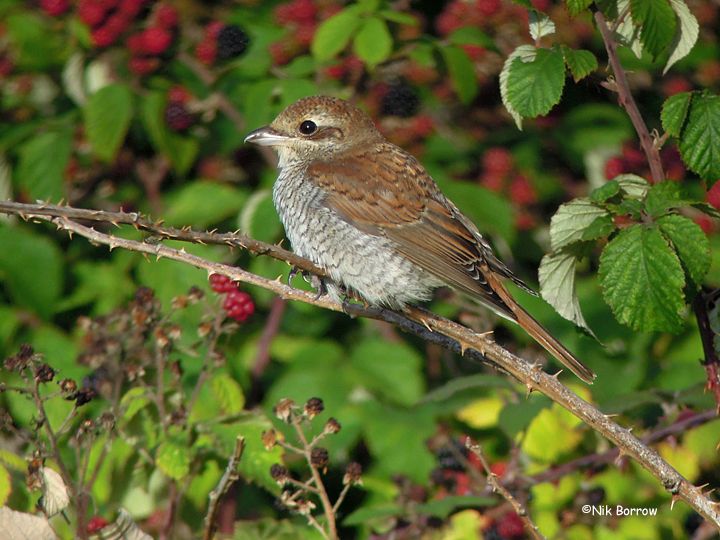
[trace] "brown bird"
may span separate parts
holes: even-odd
[[[341,296],[341,286],[356,293],[370,304],[402,309],[407,305],[428,300],[435,288],[449,286],[482,303],[498,314],[518,324],[541,345],[584,381],[591,382],[596,375],[580,362],[513,299],[503,284],[503,279],[509,279],[528,292],[536,294],[516,276],[495,255],[476,227],[441,191],[419,162],[411,155],[387,141],[364,112],[344,100],[323,96],[303,98],[285,109],[270,125],[254,131],[245,138],[246,142],[274,147],[278,154],[279,175],[273,190],[273,200],[294,251],[326,270],[334,282],[327,285],[329,294],[338,300]]]

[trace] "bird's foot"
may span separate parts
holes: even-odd
[[[311,274],[310,279],[311,286],[316,290],[316,294],[313,300],[317,300],[328,293],[327,285],[325,279]]]
[[[287,286],[292,286],[292,281],[295,277],[295,276],[299,274],[307,281],[308,277],[308,271],[302,270],[296,266],[292,266],[288,274],[287,281]]]

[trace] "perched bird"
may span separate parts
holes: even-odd
[[[385,139],[367,114],[345,100],[324,96],[302,98],[288,107],[268,126],[255,130],[246,137],[245,142],[272,147],[277,151],[279,174],[273,188],[273,200],[294,251],[326,270],[333,282],[327,285],[329,294],[339,299],[341,286],[356,293],[370,304],[400,308],[430,299],[433,289],[449,286],[482,303],[498,314],[518,324],[541,345],[584,381],[590,382],[596,377],[514,300],[503,284],[503,279],[509,279],[525,290],[535,294],[499,260],[473,223],[441,192],[434,181],[414,157]]]

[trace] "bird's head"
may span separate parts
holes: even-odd
[[[325,96],[314,96],[301,99],[291,105],[279,114],[271,124],[253,131],[246,137],[245,142],[274,147],[278,153],[281,166],[294,161],[303,161],[326,160],[382,140],[382,136],[368,115],[352,104],[341,99]]]

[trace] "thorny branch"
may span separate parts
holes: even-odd
[[[281,282],[257,275],[240,268],[218,263],[162,245],[129,240],[102,233],[71,220],[67,216],[80,217],[84,212],[68,208],[53,214],[48,205],[27,205],[0,202],[0,212],[41,219],[54,223],[59,229],[80,235],[97,244],[107,245],[112,249],[118,247],[178,261],[269,290],[283,298],[303,302],[334,311],[386,321],[429,342],[435,343],[475,361],[490,361],[525,385],[528,391],[538,390],[569,411],[618,447],[622,455],[630,456],[662,483],[665,489],[676,499],[683,500],[720,530],[720,514],[717,504],[680,474],[656,452],[632,434],[630,430],[622,427],[560,382],[557,377],[545,373],[539,365],[530,363],[516,356],[492,341],[488,335],[479,334],[464,326],[419,308],[412,308],[403,313],[376,307],[365,308],[357,305],[334,302],[326,296],[318,298],[312,293],[295,289]],[[294,255],[284,257],[285,250],[243,237],[244,242],[253,245],[256,252],[272,255],[304,270],[313,267],[312,263]],[[115,222],[136,223],[140,217],[128,218],[117,212]],[[186,230],[186,236],[196,238],[203,236]],[[158,234],[148,222],[143,228]],[[228,237],[221,243],[230,243]],[[209,239],[213,233],[205,233]]]
[[[236,442],[234,451],[218,484],[209,494],[209,500],[208,511],[205,518],[203,540],[212,540],[215,530],[215,524],[219,507],[219,503],[222,498],[239,478],[239,474],[237,467],[242,457],[245,447],[245,440],[243,436],[238,436]]]

